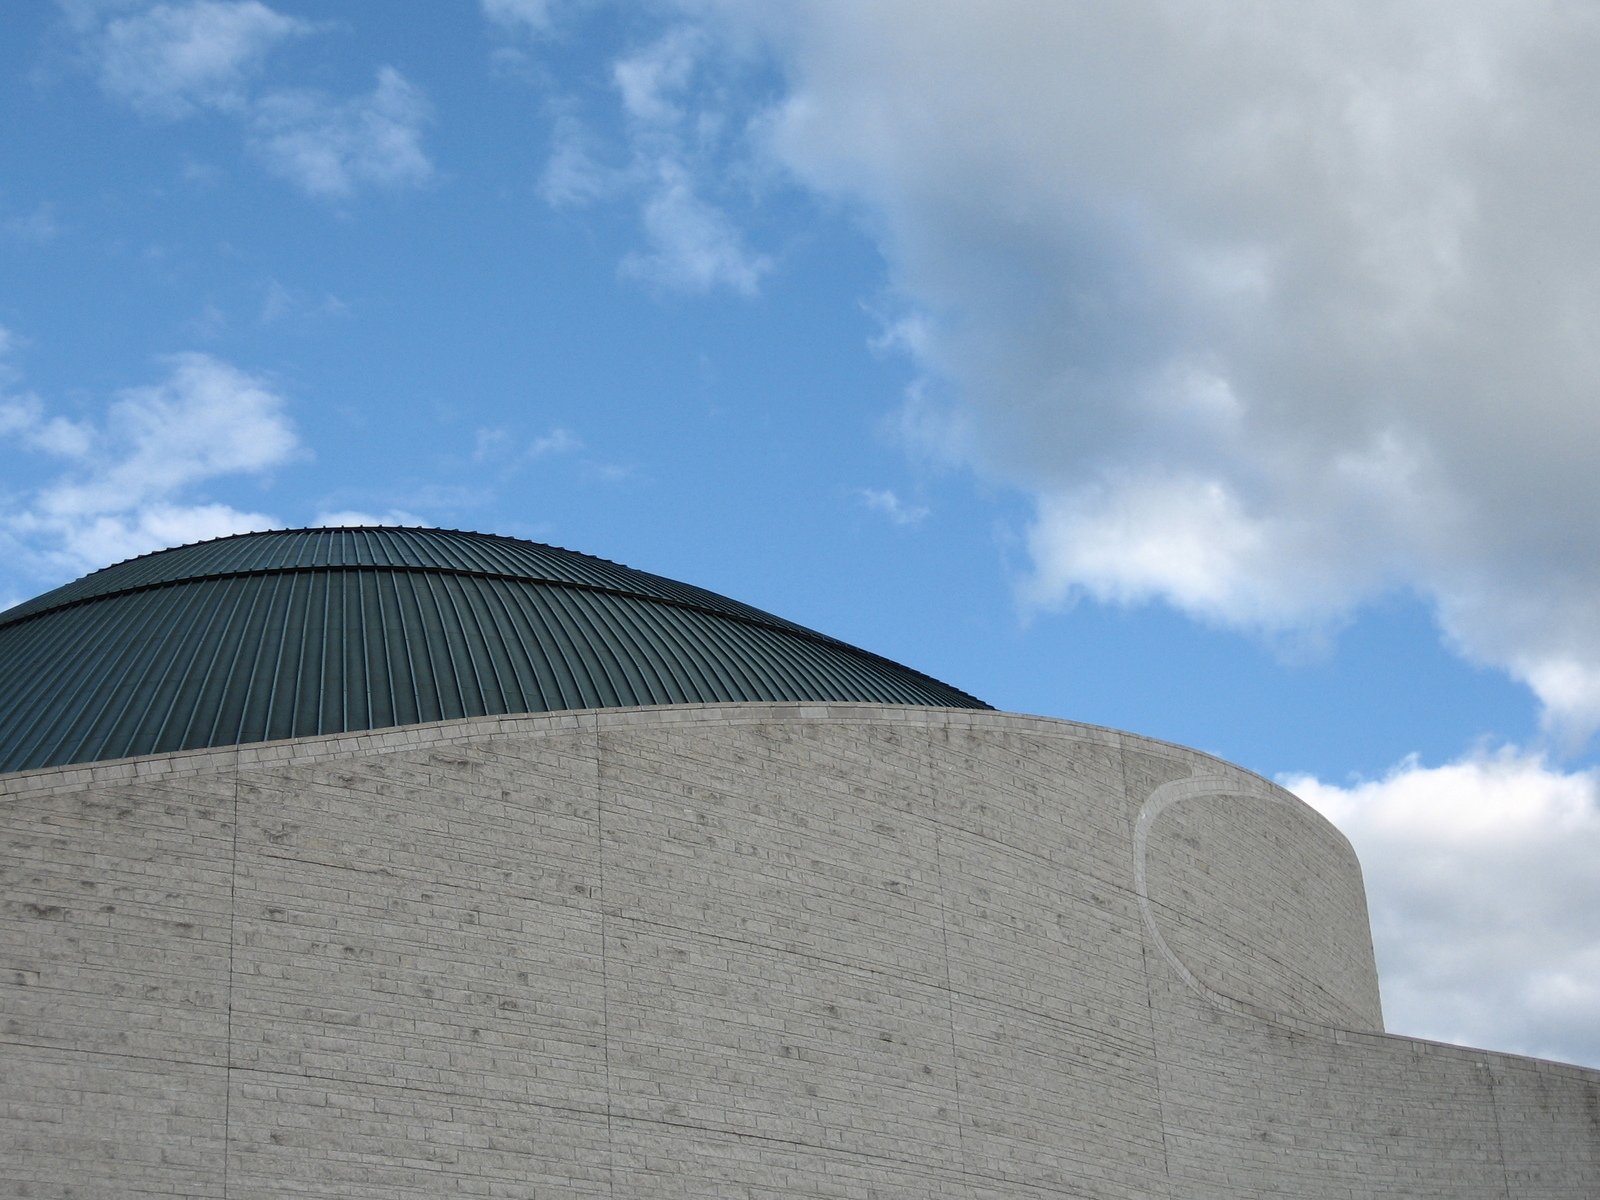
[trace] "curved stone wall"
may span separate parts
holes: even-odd
[[[1279,1195],[1592,1195],[1600,1181],[1600,1073],[1382,1036],[1358,869],[1344,839],[1287,793],[1213,758],[1113,731],[1005,714],[849,705],[728,705],[483,719],[24,774],[0,780],[0,1152],[26,1196],[372,1197],[501,1196],[1249,1197]]]
[[[1198,993],[1270,1019],[1304,1019],[1350,1029],[1382,1030],[1381,1010],[1360,869],[1346,840],[1313,810],[1278,788],[1221,774],[1204,772],[1158,787],[1141,809],[1136,826],[1137,882],[1150,939],[1178,975]]]

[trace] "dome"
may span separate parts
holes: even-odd
[[[813,700],[988,708],[970,695],[896,663],[720,595],[580,553],[501,536],[431,528],[308,528],[245,534],[148,554],[98,571],[0,614],[0,772],[474,716],[686,703]]]

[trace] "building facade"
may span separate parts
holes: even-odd
[[[1344,837],[1292,795],[1226,762],[1129,733],[987,710],[952,688],[944,703],[834,693],[934,683],[817,635],[765,628],[773,678],[801,687],[807,653],[848,660],[801,698],[750,695],[493,713],[37,765],[0,777],[0,1182],[0,1194],[34,1197],[1088,1197],[1591,1197],[1600,1193],[1600,1072],[1384,1034],[1359,867]],[[133,745],[142,730],[199,727],[192,715],[285,687],[334,642],[293,621],[247,681],[219,617],[196,622],[182,590],[206,587],[244,611],[270,592],[329,606],[372,583],[372,564],[262,565],[247,553],[226,576],[153,564],[24,612],[22,625],[73,612],[74,630],[124,628],[112,608],[129,602],[190,613],[149,676],[132,652],[73,691],[73,736],[28,733],[29,745]],[[500,659],[481,623],[451,635],[422,622],[404,638],[435,676],[493,659],[505,680],[540,670]],[[617,654],[607,677],[645,686],[643,628],[573,608]],[[680,671],[708,688],[721,641],[661,633]],[[767,621],[683,594],[667,617],[701,623]],[[183,656],[208,672],[233,664],[221,690],[184,682]],[[588,598],[607,605],[646,586],[627,579]],[[262,620],[240,618],[240,647],[260,638]],[[343,580],[284,580],[300,570],[351,574]],[[758,669],[726,677],[757,692]]]

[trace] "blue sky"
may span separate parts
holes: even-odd
[[[1193,745],[1287,782],[1345,829],[1365,863],[1391,1030],[1600,1064],[1600,758],[1600,583],[1597,222],[1600,17],[1555,2],[1347,3],[1312,12],[1242,3],[1052,6],[1027,3],[486,0],[481,4],[66,0],[6,6],[0,27],[0,608],[132,553],[251,528],[389,520],[484,530],[549,541],[715,589],[926,670],[1007,709],[1106,724]]]

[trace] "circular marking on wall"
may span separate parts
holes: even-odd
[[[1196,993],[1214,1004],[1227,1001],[1200,982],[1170,947],[1154,915],[1148,884],[1147,853],[1149,832],[1158,817],[1169,807],[1180,800],[1217,794],[1234,781],[1219,776],[1198,776],[1159,785],[1151,794],[1138,814],[1134,835],[1135,857],[1135,886],[1142,921],[1153,945],[1176,974]]]
[[[1185,985],[1210,1004],[1271,1019],[1305,1020],[1348,1028],[1382,1028],[1359,870],[1347,845],[1316,813],[1288,793],[1238,777],[1211,774],[1162,784],[1154,790],[1138,814],[1135,826],[1135,886],[1142,922],[1152,945]]]

